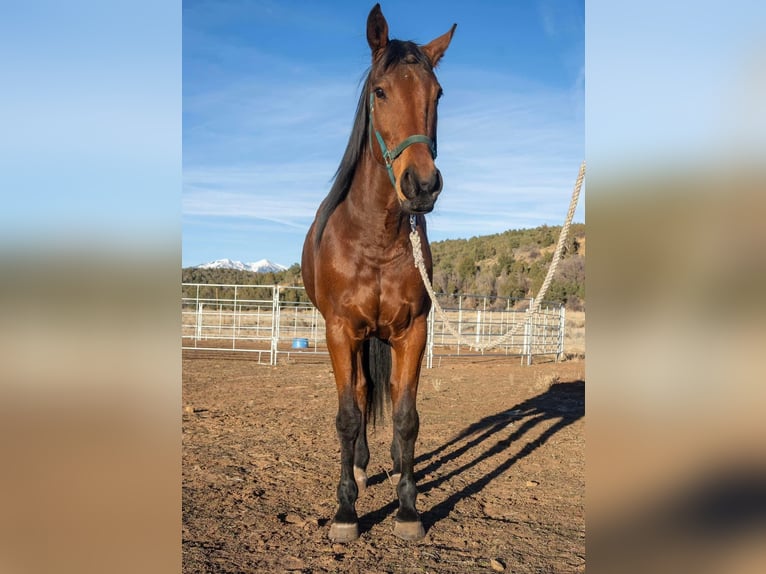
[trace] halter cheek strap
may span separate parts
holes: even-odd
[[[394,160],[408,147],[416,143],[423,143],[428,145],[433,159],[436,159],[437,154],[435,142],[430,137],[423,135],[413,135],[408,137],[393,149],[389,151],[380,133],[374,129],[373,122],[374,100],[374,94],[370,93],[370,99],[369,130],[370,134],[374,133],[379,145],[389,177],[393,187],[396,188],[396,179],[394,174],[392,165]]]

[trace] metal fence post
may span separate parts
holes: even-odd
[[[524,352],[526,356],[526,362],[528,366],[531,365],[532,359],[532,346],[531,342],[532,330],[533,313],[529,312],[534,305],[534,298],[530,298],[530,301],[527,314],[527,318],[525,322],[524,347]]]
[[[564,354],[564,346],[565,324],[566,326],[565,317],[565,306],[562,304],[560,307],[560,318],[559,335],[558,348],[557,361],[559,361],[563,358]]]
[[[237,318],[237,287],[235,284],[234,288],[234,292],[232,312],[232,322],[231,327],[232,331],[232,349],[236,349],[237,329],[236,330]]]
[[[427,339],[426,362],[426,368],[431,369],[433,366],[433,358],[434,336],[434,317],[435,315],[433,305],[429,312],[428,320]]]
[[[197,345],[197,341],[202,338],[203,314],[203,304],[198,302],[197,307],[197,311],[195,339],[195,348]]]
[[[278,344],[280,327],[279,289],[278,285],[273,286],[272,311],[272,332],[270,354],[270,365],[276,365],[277,363]]]
[[[462,336],[462,316],[463,318],[462,309],[462,295],[458,295],[458,338],[456,342],[457,348],[457,355],[460,355],[460,339]]]
[[[482,323],[482,309],[477,309],[476,323],[475,342],[477,346],[481,343]]]
[[[318,335],[319,337],[318,328],[318,309],[312,306],[311,327],[311,335],[314,346],[314,350],[316,353],[318,346]]]

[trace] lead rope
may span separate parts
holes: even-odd
[[[412,244],[415,267],[419,270],[425,287],[433,303],[435,311],[448,330],[457,340],[461,344],[469,347],[474,350],[481,351],[503,345],[518,333],[521,327],[525,326],[529,318],[537,312],[555,273],[566,241],[578,200],[585,174],[585,160],[581,164],[564,226],[563,225],[553,257],[545,279],[536,297],[526,311],[525,320],[515,324],[510,331],[494,340],[484,343],[469,342],[456,331],[438,302],[426,270],[423,255],[422,246],[419,233],[417,233],[415,215],[410,215],[411,232],[409,237]]]

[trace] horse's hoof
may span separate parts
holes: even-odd
[[[393,533],[398,537],[404,540],[417,540],[422,539],[425,535],[425,531],[422,523],[420,520],[411,522],[404,522],[396,520],[394,522]]]
[[[401,473],[393,473],[389,475],[389,479],[391,483],[393,486],[397,486],[399,482],[401,477]]]
[[[346,543],[355,540],[359,537],[359,532],[358,523],[334,523],[331,524],[329,534],[329,538],[334,542]]]
[[[365,470],[355,466],[354,465],[353,470],[354,477],[357,485],[359,494],[363,493],[367,487],[367,476]]]

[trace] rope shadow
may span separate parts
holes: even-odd
[[[458,502],[483,490],[490,482],[543,445],[554,435],[584,416],[584,380],[563,383],[555,383],[546,391],[511,408],[484,418],[470,425],[444,444],[416,458],[416,465],[427,463],[425,467],[418,469],[415,474],[419,493],[425,493],[462,474],[481,463],[503,452],[539,425],[551,420],[557,420],[538,437],[526,443],[515,453],[491,470],[423,513],[421,519],[426,530],[450,514]],[[515,421],[524,420],[523,424],[506,438],[500,439],[469,461],[443,475],[421,484],[421,480],[464,455],[489,444],[491,438],[506,429]],[[363,516],[359,524],[366,531],[374,525],[382,522],[399,507],[395,499],[384,506]],[[386,478],[383,472],[372,476],[367,485],[383,482]]]

